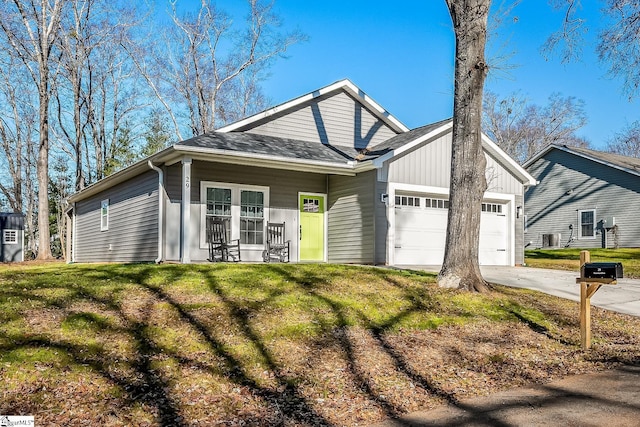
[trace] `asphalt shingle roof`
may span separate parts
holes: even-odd
[[[305,160],[313,160],[339,164],[343,164],[349,161],[353,161],[358,154],[358,150],[306,141],[267,136],[245,132],[210,132],[181,142],[175,145],[235,152]]]
[[[569,149],[579,154],[582,154],[619,167],[640,173],[640,159],[606,152],[592,150],[584,148],[574,147],[566,147]]]
[[[372,160],[413,141],[444,125],[451,119],[420,127],[393,137],[376,145],[363,150],[359,150],[351,147],[337,146],[308,141],[268,136],[246,132],[211,132],[180,142],[175,145],[207,149],[221,150],[246,154],[252,154],[294,159],[318,161],[341,164],[351,161],[361,161]]]

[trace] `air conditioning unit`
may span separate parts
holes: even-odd
[[[612,228],[616,225],[616,221],[615,217],[611,216],[607,217],[604,217],[602,220],[602,224],[603,228],[607,229]]]
[[[551,234],[543,234],[542,237],[542,247],[545,248],[555,248],[560,247],[561,238],[561,234],[559,233],[555,233]]]

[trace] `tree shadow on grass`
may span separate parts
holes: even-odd
[[[0,334],[0,339],[8,344],[0,345],[0,351],[7,353],[30,348],[56,350],[61,352],[77,367],[88,367],[110,383],[118,387],[123,394],[127,406],[131,407],[137,404],[152,408],[160,426],[181,426],[186,425],[174,400],[168,391],[168,383],[151,366],[150,362],[153,355],[157,353],[158,349],[148,329],[149,305],[142,310],[142,318],[134,318],[126,314],[118,302],[113,298],[98,295],[91,286],[75,287],[70,295],[50,297],[34,295],[27,287],[21,291],[14,290],[10,295],[26,300],[33,300],[49,308],[55,308],[66,316],[75,319],[82,318],[70,308],[76,303],[91,303],[102,307],[117,318],[123,326],[114,328],[100,321],[100,330],[126,334],[131,340],[135,349],[134,357],[128,360],[126,371],[114,369],[113,361],[105,357],[103,346],[93,343],[78,343],[59,337],[48,336],[47,331],[29,331],[21,336]],[[68,285],[47,286],[48,282],[34,277],[32,287],[38,289],[68,289]],[[149,276],[150,270],[143,269],[139,273],[122,276],[130,281],[143,282]],[[19,403],[17,407],[3,407],[3,413],[20,413]],[[109,280],[114,279],[114,274],[109,274]],[[86,322],[92,317],[84,316]],[[98,268],[95,273],[100,276]]]
[[[319,289],[331,285],[321,277],[308,273],[301,277],[292,275],[287,271],[280,268],[279,273],[289,281],[294,283],[298,283],[302,289],[310,295],[325,303],[332,311],[337,320],[337,326],[331,335],[336,339],[346,358],[349,370],[360,390],[364,393],[384,411],[387,416],[394,419],[400,417],[404,412],[402,408],[391,401],[378,391],[374,379],[369,377],[357,356],[355,349],[356,344],[351,340],[347,331],[349,324],[349,312],[354,308],[348,308],[337,300],[331,298],[321,293]],[[403,297],[409,302],[409,306],[387,319],[383,324],[378,324],[359,310],[354,310],[361,323],[374,339],[379,350],[383,351],[392,361],[396,371],[429,394],[451,404],[458,405],[458,401],[453,394],[445,391],[427,378],[413,369],[409,361],[386,340],[386,332],[401,322],[405,318],[415,313],[428,309],[429,304],[424,303],[429,300],[423,293],[408,289],[388,275],[378,272],[384,279],[405,291]]]
[[[304,316],[310,316],[319,329],[315,340],[320,345],[330,345],[342,354],[350,384],[388,417],[399,420],[406,411],[401,404],[384,394],[370,368],[361,357],[362,344],[352,334],[353,326],[361,327],[375,346],[371,350],[385,355],[395,373],[436,399],[459,409],[471,419],[479,418],[488,425],[501,426],[506,424],[488,410],[461,402],[454,393],[444,388],[416,366],[410,355],[398,348],[389,335],[410,316],[432,310],[440,302],[431,296],[429,287],[407,287],[396,273],[383,270],[366,270],[397,290],[403,307],[381,318],[372,318],[370,313],[344,302],[337,294],[331,292],[330,273],[309,267],[276,264],[255,266],[195,266],[188,269],[182,266],[95,267],[82,270],[95,284],[71,286],[67,283],[48,284],[46,279],[34,278],[32,290],[17,285],[0,293],[3,298],[31,299],[39,306],[56,310],[71,324],[96,324],[94,330],[125,335],[135,351],[123,361],[110,360],[104,344],[66,340],[46,331],[34,331],[18,336],[0,333],[0,352],[10,352],[26,348],[47,348],[64,352],[73,365],[86,366],[122,391],[121,409],[125,411],[139,405],[149,408],[159,426],[189,425],[172,380],[153,364],[158,356],[168,357],[181,368],[194,367],[210,378],[222,377],[230,383],[245,388],[268,408],[267,419],[249,413],[237,414],[237,421],[253,424],[332,425],[330,419],[325,416],[302,383],[308,379],[303,372],[296,372],[282,360],[258,323],[257,316],[283,297],[301,298],[313,302],[314,310],[305,306]],[[255,370],[221,338],[215,320],[207,320],[188,299],[183,297],[180,283],[192,279],[185,274],[196,271],[203,280],[197,294],[206,302],[214,301],[234,325],[236,338],[253,349],[272,380],[268,385],[255,377]],[[153,317],[159,309],[166,311],[189,331],[190,337],[205,345],[209,357],[219,362],[215,365],[202,360],[202,354],[184,352],[164,346],[155,334],[158,320]],[[554,339],[547,329],[513,309],[511,315],[545,337]],[[108,320],[78,311],[76,304],[91,304],[101,308]],[[7,412],[21,410],[16,396],[12,403],[0,404],[0,409]],[[449,351],[449,357],[463,360],[468,356]],[[240,288],[248,290],[253,288],[256,292],[238,295]],[[126,370],[117,369],[117,363],[126,363]],[[252,269],[253,275],[244,274],[242,268]],[[106,282],[115,283],[114,287],[106,286]]]

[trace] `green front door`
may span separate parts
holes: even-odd
[[[325,198],[321,195],[314,195],[300,194],[299,199],[300,233],[300,261],[324,261],[325,245],[324,239],[325,233],[325,222],[324,218],[325,206]]]

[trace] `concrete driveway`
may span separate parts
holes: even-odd
[[[574,280],[579,276],[579,272],[522,267],[482,266],[481,271],[484,278],[489,282],[514,287],[531,289],[568,299],[576,301],[580,301],[580,286]],[[618,285],[603,285],[591,299],[591,305],[622,313],[640,316],[640,279],[618,279]],[[418,268],[429,271],[438,272],[439,266],[424,266]]]

